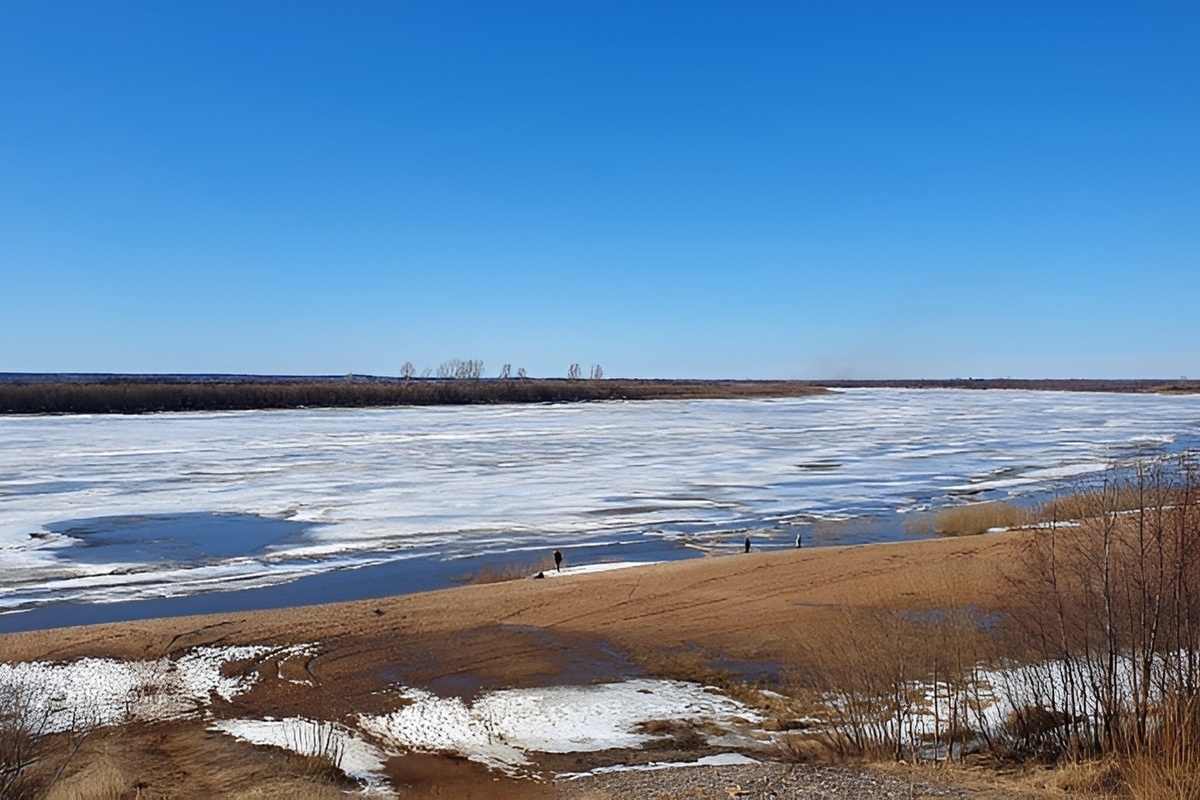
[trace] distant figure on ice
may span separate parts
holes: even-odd
[[[747,536],[744,541],[744,553],[750,553],[751,543],[750,538]]]
[[[561,566],[563,559],[563,557],[560,551],[556,549],[553,554],[553,556],[556,568],[557,571],[561,571]]]

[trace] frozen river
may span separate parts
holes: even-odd
[[[0,417],[0,612],[0,630],[122,617],[85,610],[122,601],[141,601],[137,615],[371,596],[440,586],[486,562],[531,562],[557,547],[575,564],[611,559],[658,560],[737,546],[748,533],[758,547],[792,547],[798,531],[813,546],[904,538],[904,518],[969,498],[1029,498],[1129,455],[1180,451],[1200,446],[1200,396],[872,389],[799,399],[199,413],[128,416]],[[195,601],[213,594],[228,596],[215,605]]]

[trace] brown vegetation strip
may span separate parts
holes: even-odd
[[[349,377],[345,379],[307,378],[121,376],[109,378],[82,376],[63,378],[48,376],[0,376],[0,414],[77,413],[143,413],[173,411],[238,410],[316,407],[359,407],[568,402],[617,400],[762,398],[807,396],[841,388],[988,389],[1181,394],[1200,392],[1200,381],[1047,379],[851,380],[813,381],[779,380],[509,379],[456,379]]]
[[[797,381],[699,381],[677,380],[452,379],[242,380],[122,380],[107,381],[45,380],[22,382],[0,382],[0,414],[72,413],[142,413],[176,411],[207,411],[325,407],[365,407],[679,399],[724,399],[770,397],[802,397],[826,392],[820,387]]]

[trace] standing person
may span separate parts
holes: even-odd
[[[798,549],[802,548],[802,537],[800,532],[797,532],[796,539],[796,548]]]
[[[744,543],[744,552],[749,554],[751,546],[751,542],[749,536],[746,536]]]
[[[553,556],[556,568],[556,571],[561,571],[561,564],[563,560],[563,557],[560,551],[556,549],[553,554]]]

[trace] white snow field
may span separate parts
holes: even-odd
[[[638,542],[647,561],[682,543],[728,547],[748,532],[759,546],[789,546],[799,529],[816,545],[902,537],[895,515],[970,498],[1031,494],[1138,452],[1174,452],[1200,445],[1200,397],[1012,391],[850,390],[801,399],[671,401],[436,408],[342,409],[106,416],[0,416],[0,612],[55,602],[98,603],[277,585],[308,575],[405,559],[544,554],[548,548],[569,546],[568,565],[585,565],[590,546]],[[809,522],[892,514],[892,526],[812,533]],[[240,515],[259,526],[204,538],[226,515]],[[179,541],[166,541],[161,531],[188,518],[193,530]],[[158,526],[155,533],[139,534],[147,520]],[[89,520],[104,529],[87,533]]]

